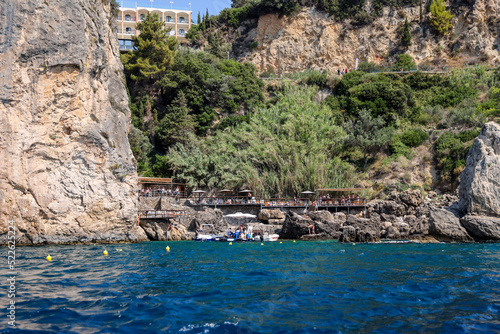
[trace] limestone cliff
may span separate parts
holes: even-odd
[[[500,125],[494,122],[488,122],[483,127],[480,134],[475,140],[467,156],[466,166],[460,177],[461,180],[459,189],[460,201],[459,203],[461,212],[465,214],[474,214],[495,217],[500,217]]]
[[[497,64],[500,60],[500,2],[496,0],[471,0],[468,5],[460,6],[455,5],[452,11],[454,15],[452,33],[446,38],[438,38],[431,30],[428,23],[429,13],[425,13],[421,23],[419,7],[407,7],[395,10],[388,7],[384,8],[382,14],[369,24],[358,26],[349,21],[338,22],[323,12],[312,9],[304,9],[299,13],[288,17],[271,14],[260,16],[257,25],[249,21],[239,29],[240,40],[235,44],[239,58],[243,61],[248,61],[256,65],[260,72],[293,73],[307,69],[326,70],[334,72],[342,68],[354,69],[356,57],[361,61],[370,61],[383,65],[394,63],[396,54],[405,52],[413,57],[417,64],[431,66],[446,66],[487,61],[491,64]],[[401,35],[406,16],[411,25],[412,44],[407,50],[401,46]],[[251,50],[247,47],[253,42],[259,43],[255,50]]]
[[[0,243],[6,243],[7,221],[14,220],[17,227],[18,243],[29,244],[56,242],[112,241],[145,239],[144,233],[137,225],[136,190],[137,176],[135,162],[128,143],[127,134],[130,118],[117,41],[110,25],[112,15],[109,0],[3,0],[0,5]]]

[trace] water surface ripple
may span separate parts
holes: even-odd
[[[339,244],[335,242],[286,242],[281,243],[250,243],[240,244],[181,242],[157,242],[134,244],[24,247],[16,248],[17,262],[16,333],[153,333],[162,332],[201,333],[358,333],[363,332],[386,333],[455,333],[500,332],[500,244]],[[44,260],[49,252],[53,258],[52,263]],[[6,325],[1,333],[13,332]],[[106,247],[110,256],[101,255]],[[169,244],[171,252],[164,250]]]

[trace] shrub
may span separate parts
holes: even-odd
[[[416,147],[420,146],[423,142],[429,138],[428,134],[422,130],[420,129],[412,129],[405,131],[400,137],[402,143],[409,147]]]
[[[305,81],[306,84],[311,86],[315,85],[321,88],[325,87],[327,83],[327,72],[311,71],[306,78]]]
[[[372,62],[362,61],[364,62],[360,62],[358,66],[358,71],[361,71],[365,73],[371,73],[379,70],[378,66],[374,63]]]
[[[398,59],[396,63],[394,65],[395,69],[397,70],[402,68],[404,71],[408,71],[416,68],[416,64],[414,63],[412,58],[410,55],[404,54],[400,54],[399,56],[398,54]]]

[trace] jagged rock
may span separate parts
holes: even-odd
[[[292,214],[287,215],[286,219],[284,223],[280,234],[280,238],[285,239],[298,239],[304,235],[309,234],[309,226],[315,223],[309,218],[292,213]]]
[[[418,190],[413,190],[409,189],[399,194],[399,200],[409,206],[417,207],[421,204],[423,203],[423,197],[420,191]]]
[[[347,218],[345,213],[341,212],[335,212],[337,213],[332,213],[334,220],[339,223],[342,224],[346,221]]]
[[[203,224],[209,224],[213,225],[207,233],[211,233],[222,234],[227,233],[229,226],[224,217],[223,212],[219,209],[213,209],[204,207],[204,210],[196,212],[196,214],[190,223],[187,230],[193,232],[198,231]]]
[[[399,204],[394,201],[383,201],[378,204],[379,209],[379,214],[384,214],[382,213],[398,216],[403,216],[405,213],[405,206],[401,204]]]
[[[342,230],[342,234],[340,237],[339,242],[343,242],[348,243],[357,241],[356,240],[356,228],[353,226],[344,226]]]
[[[383,222],[391,222],[391,223],[396,221],[397,219],[396,215],[383,213],[380,216],[380,220]]]
[[[300,240],[308,241],[321,240],[325,240],[332,239],[331,236],[326,233],[321,233],[317,234],[307,234],[300,237]]]
[[[109,1],[77,0],[73,1],[57,0],[50,1],[6,0],[0,2],[0,18],[3,22],[0,31],[0,125],[0,243],[6,243],[7,220],[14,219],[18,230],[18,244],[82,242],[136,241],[145,239],[146,235],[137,225],[137,182],[136,163],[129,146],[127,132],[131,122],[122,64],[119,58],[119,47],[114,29],[109,24],[112,15]]]
[[[491,240],[500,240],[500,218],[480,216],[467,215],[460,220],[462,225],[473,238],[480,241]]]
[[[409,215],[404,217],[404,221],[408,226],[408,234],[411,235],[417,235],[415,234],[423,235],[427,235],[429,230],[428,218],[423,216],[417,217],[413,215]]]
[[[387,238],[395,240],[396,239],[400,239],[401,237],[401,233],[400,235],[399,229],[393,226],[389,226],[385,231],[386,231],[384,235],[382,235],[383,238]]]
[[[325,223],[326,222],[328,223],[333,222],[335,221],[335,217],[332,214],[332,213],[326,210],[321,210],[317,211],[312,211],[308,212],[308,216],[313,220],[317,222],[321,222]]]
[[[346,237],[344,232],[346,227],[350,226],[355,228],[355,242],[375,242],[380,241],[380,225],[370,221],[369,219],[364,218],[360,218],[352,215],[348,215],[347,220],[344,224],[343,230],[339,240],[339,242],[351,242],[344,239]],[[348,232],[349,241],[351,239],[351,232]]]
[[[286,217],[286,213],[278,209],[262,209],[260,213],[259,211],[258,218],[261,220],[268,221],[269,224],[279,224],[284,222]]]
[[[461,213],[472,213],[484,216],[500,217],[500,125],[493,122],[489,122],[484,125],[479,135],[475,140],[467,156],[466,166],[460,177],[459,195],[460,197],[459,206]]]
[[[429,234],[441,241],[446,241],[467,242],[472,241],[472,239],[465,229],[461,226],[458,214],[449,210],[442,208],[430,207],[429,222]]]

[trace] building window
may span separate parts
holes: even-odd
[[[171,22],[172,19],[171,16],[167,16],[165,19],[166,22]]]
[[[129,15],[125,15],[125,21],[131,21],[131,16]]]
[[[179,23],[183,23],[185,20],[185,18],[184,17],[180,17],[179,19]]]
[[[141,21],[145,19],[145,14],[140,14],[140,19]]]
[[[127,34],[131,34],[132,33],[132,29],[129,27],[128,26],[125,30],[125,31]]]
[[[133,50],[135,49],[134,44],[132,40],[125,40],[119,39],[120,50]]]
[[[185,30],[183,29],[179,29],[179,35],[184,35],[185,34]]]

